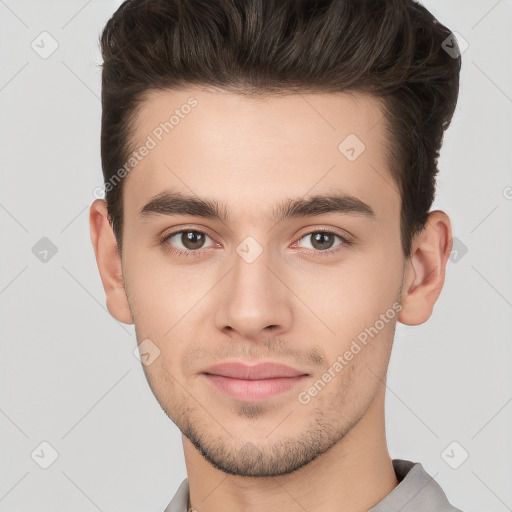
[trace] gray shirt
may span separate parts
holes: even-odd
[[[462,512],[453,506],[448,502],[445,494],[439,485],[424,469],[421,464],[401,459],[393,459],[392,462],[399,484],[382,500],[367,512]],[[187,512],[189,493],[188,479],[186,478],[180,485],[176,493],[164,512]]]

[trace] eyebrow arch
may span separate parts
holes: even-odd
[[[367,204],[361,200],[348,194],[338,193],[329,195],[317,195],[307,198],[285,199],[273,209],[271,220],[272,225],[288,219],[313,216],[331,213],[358,215],[375,218],[374,210]],[[159,216],[186,215],[196,216],[220,221],[229,224],[231,216],[224,204],[214,200],[184,194],[180,192],[169,190],[153,196],[150,201],[140,209],[140,219],[155,215]]]

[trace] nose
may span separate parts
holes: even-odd
[[[217,291],[218,299],[215,317],[216,328],[234,337],[255,341],[266,337],[270,334],[277,335],[290,329],[293,321],[293,294],[286,285],[285,267],[267,251],[264,251],[252,262],[236,254],[233,263],[233,268],[222,281],[222,286]]]

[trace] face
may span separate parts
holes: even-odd
[[[145,342],[154,361],[143,366],[148,382],[161,407],[206,459],[223,472],[248,476],[268,476],[288,473],[310,462],[342,439],[363,416],[380,391],[391,351],[404,268],[400,236],[400,197],[388,169],[382,111],[378,99],[362,94],[325,94],[274,96],[259,100],[219,91],[193,89],[159,92],[148,97],[136,121],[136,147],[150,147],[126,177],[123,191],[124,221],[122,271],[127,299],[133,316],[138,343]],[[213,373],[212,365],[235,362],[253,365],[267,361],[291,366],[300,377],[283,377],[250,382]],[[176,194],[169,202],[153,200],[161,193]],[[188,200],[205,201],[210,208]]]

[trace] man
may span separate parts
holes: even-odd
[[[386,375],[396,322],[414,326],[427,321],[440,294],[452,243],[450,220],[443,211],[429,211],[434,198],[439,148],[456,106],[461,56],[443,51],[443,41],[457,48],[451,32],[413,0],[208,0],[128,0],[107,23],[101,38],[103,56],[101,153],[107,201],[95,200],[90,209],[91,237],[110,313],[120,322],[134,324],[145,374],[158,403],[181,431],[188,478],[184,480],[165,512],[304,511],[457,511],[420,463],[390,458],[385,437],[384,411]]]

